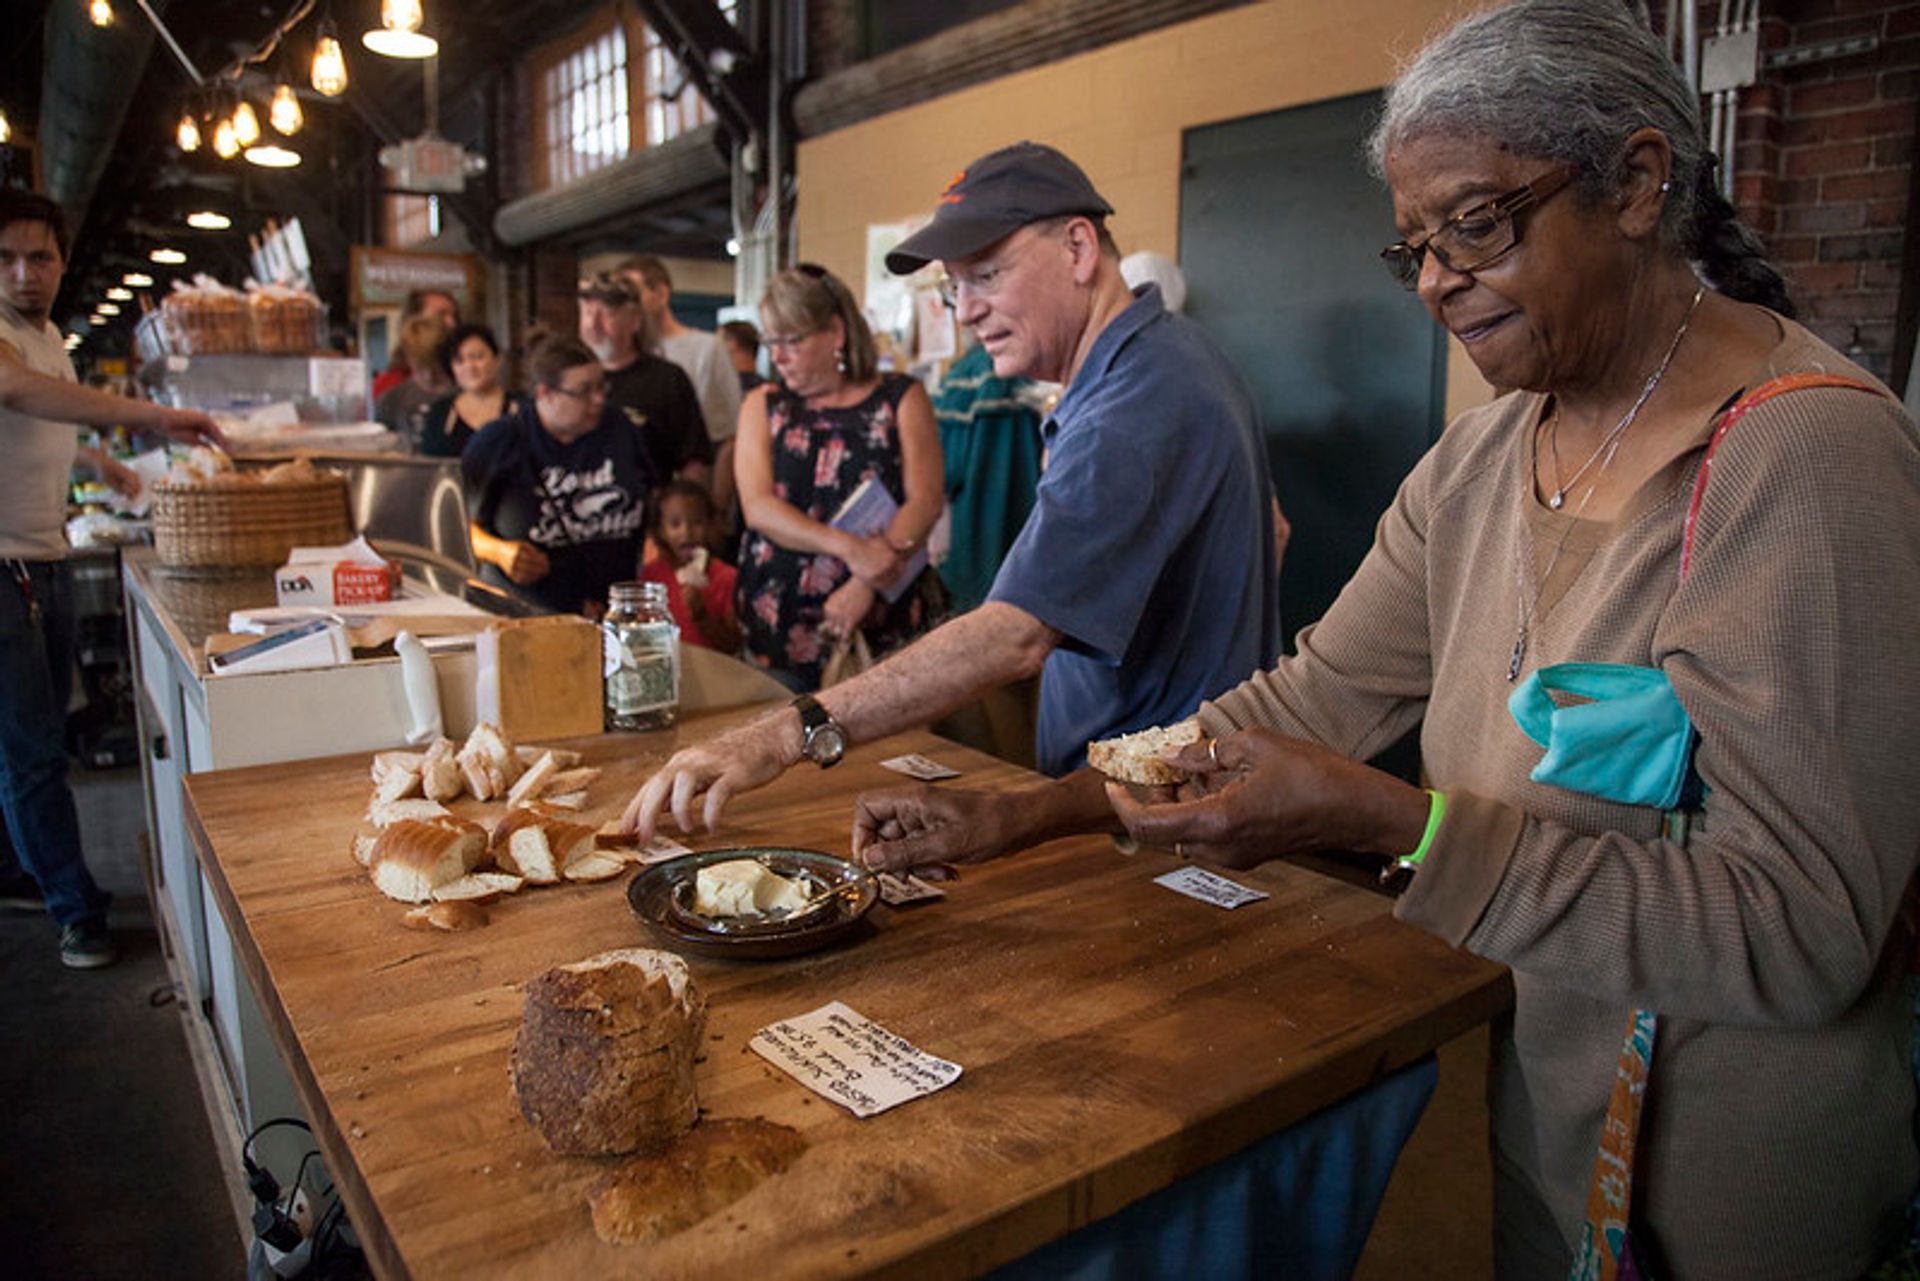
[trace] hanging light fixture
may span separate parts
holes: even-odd
[[[304,115],[297,98],[290,84],[283,82],[276,86],[271,99],[268,116],[272,128],[282,135],[291,136],[300,130],[304,122]]]
[[[203,230],[225,230],[232,226],[231,217],[214,210],[200,210],[189,213],[185,219],[188,226]]]
[[[104,28],[110,26],[114,21],[115,15],[109,0],[90,0],[88,7],[88,16],[94,26]]]
[[[231,159],[240,152],[242,146],[237,135],[233,119],[229,117],[222,117],[215,126],[212,137],[212,149],[221,159]]]
[[[128,272],[123,277],[122,283],[131,288],[150,288],[154,283],[153,277],[143,272]]]
[[[98,314],[106,316],[116,316],[120,314],[121,309],[117,303],[109,302],[100,302],[95,309]]]
[[[381,27],[366,31],[362,36],[363,44],[369,49],[384,56],[419,60],[437,54],[437,40],[420,32],[423,16],[419,0],[381,0]]]
[[[181,151],[189,153],[199,150],[203,140],[199,124],[194,114],[190,110],[183,113],[176,130],[176,143]]]
[[[342,48],[336,36],[332,21],[330,17],[321,22],[310,73],[312,85],[316,92],[329,97],[337,96],[345,91],[349,82]]]
[[[168,247],[163,247],[152,250],[149,255],[151,261],[157,264],[168,265],[180,265],[186,263],[187,257],[184,252]]]
[[[131,290],[120,286],[115,286],[106,291],[106,298],[113,302],[124,302],[133,301],[134,295]]]
[[[0,109],[0,145],[5,145],[9,143],[11,135],[11,124],[4,111]]]
[[[297,167],[302,159],[299,153],[288,148],[269,142],[248,147],[245,151],[245,159],[255,165],[268,168],[286,168]]]
[[[258,141],[261,135],[261,128],[257,113],[251,104],[245,98],[241,98],[234,109],[232,123],[235,137],[242,147],[249,146]]]

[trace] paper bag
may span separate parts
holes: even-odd
[[[600,627],[575,616],[555,616],[503,622],[479,634],[476,644],[476,714],[479,720],[492,722],[516,742],[599,733],[604,725]]]

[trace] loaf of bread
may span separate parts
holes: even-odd
[[[1155,727],[1089,744],[1087,750],[1088,764],[1114,780],[1140,785],[1173,785],[1184,781],[1191,775],[1163,759],[1163,755],[1200,741],[1202,734],[1197,718],[1189,718],[1167,726]]]
[[[476,824],[456,819],[416,820],[404,819],[386,826],[373,844],[370,867],[375,886],[390,897],[410,904],[430,901],[436,888],[458,880],[485,863],[487,844],[486,832]]]
[[[807,1147],[797,1130],[761,1119],[706,1121],[662,1151],[639,1157],[606,1174],[589,1189],[589,1201],[595,1232],[605,1243],[619,1245],[653,1242],[683,1230],[739,1199],[765,1179],[786,1170]]]
[[[708,1007],[679,956],[649,949],[622,949],[552,969],[530,981],[510,1060],[511,1081],[523,1115],[555,1152],[565,1155],[625,1154],[664,1144],[693,1126],[699,1112],[692,1070],[704,1031]]]

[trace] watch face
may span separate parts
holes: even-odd
[[[837,723],[830,721],[815,729],[809,738],[808,753],[815,762],[823,767],[837,763],[843,755],[846,748],[846,740],[843,731]]]

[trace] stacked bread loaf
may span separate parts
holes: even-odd
[[[707,1007],[679,956],[649,949],[622,949],[554,968],[527,983],[525,1007],[510,1059],[511,1080],[523,1115],[555,1152],[565,1155],[625,1154],[668,1142],[693,1126],[699,1112],[692,1071],[706,1023]]]

